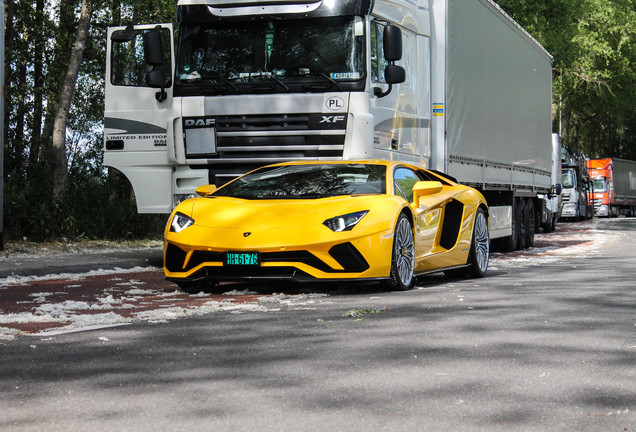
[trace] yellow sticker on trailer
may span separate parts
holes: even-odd
[[[444,116],[444,104],[433,104],[433,116],[442,117]]]

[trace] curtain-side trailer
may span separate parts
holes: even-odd
[[[130,26],[109,29],[106,79],[104,164],[122,172],[132,184],[140,213],[166,213],[201,184],[221,184],[255,167],[279,161],[301,159],[393,159],[413,162],[444,172],[481,190],[488,200],[491,235],[509,249],[532,245],[535,228],[552,217],[544,199],[555,191],[551,175],[551,56],[524,30],[490,0],[179,0],[177,7],[178,36],[169,24]]]

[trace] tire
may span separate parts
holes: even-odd
[[[485,210],[481,207],[476,211],[469,258],[468,276],[475,278],[480,278],[485,275],[488,267],[490,251],[490,240],[489,235],[488,222]]]
[[[542,226],[543,228],[543,232],[545,233],[549,233],[554,231],[555,226],[555,222],[556,216],[554,215],[552,215],[550,219],[546,224]]]
[[[393,241],[390,278],[385,285],[389,290],[408,290],[412,287],[414,280],[414,257],[415,253],[414,244],[414,236],[411,221],[403,212],[398,218],[394,232]]]
[[[556,224],[558,219],[556,216],[554,216],[551,223],[551,231],[549,232],[554,232],[556,228]]]
[[[533,247],[535,239],[536,223],[536,216],[534,208],[534,202],[532,199],[528,199],[526,206],[526,217],[527,223],[526,236],[526,240],[525,244],[527,248]]]
[[[506,252],[511,252],[517,249],[518,245],[518,241],[519,235],[518,236],[519,218],[519,207],[517,201],[513,199],[512,208],[511,235],[506,237],[495,240],[495,244],[498,250]]]
[[[527,244],[528,219],[528,215],[524,198],[517,200],[519,216],[518,245],[518,249],[524,249],[528,247]]]

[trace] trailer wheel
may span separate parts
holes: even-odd
[[[528,247],[527,245],[528,227],[529,226],[528,219],[528,214],[524,199],[522,198],[518,200],[519,224],[519,228],[518,232],[519,234],[518,249],[524,249]]]
[[[536,223],[536,216],[534,208],[534,203],[532,199],[528,199],[526,205],[526,219],[527,223],[526,234],[526,240],[525,244],[527,248],[533,247],[535,239]]]
[[[517,250],[519,241],[519,232],[518,234],[520,217],[519,212],[519,208],[517,200],[513,199],[512,206],[511,234],[510,236],[509,236],[493,240],[493,247],[497,250],[508,252]]]

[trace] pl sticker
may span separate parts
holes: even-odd
[[[326,107],[330,110],[334,110],[334,111],[343,109],[345,103],[343,99],[337,96],[333,96],[329,98],[328,98],[325,103]]]

